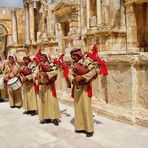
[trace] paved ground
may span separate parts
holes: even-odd
[[[132,126],[124,124],[104,118],[98,116],[94,114],[94,118],[95,132],[94,137],[88,138],[83,134],[78,134],[74,132],[73,121],[73,108],[65,105],[60,105],[62,116],[60,125],[57,127],[52,124],[47,124],[43,125],[39,124],[38,115],[33,117],[28,115],[23,115],[23,109],[10,109],[8,102],[4,103],[0,103],[0,148],[83,148],[81,147],[88,148],[148,148],[148,129],[146,128],[136,126]]]

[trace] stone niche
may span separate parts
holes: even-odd
[[[132,78],[131,80],[132,75],[131,70],[129,65],[124,65],[118,64],[120,65],[110,65],[108,68],[109,70],[109,74],[107,78],[107,99],[107,103],[112,104],[118,106],[130,108],[132,104]]]

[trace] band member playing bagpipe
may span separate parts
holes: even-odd
[[[52,63],[50,57],[49,59],[49,55],[45,52],[42,51],[40,57],[40,61],[41,61],[38,65],[38,69],[35,70],[36,76],[37,81],[38,79],[39,89],[39,115],[40,123],[42,124],[52,122],[56,125],[59,125],[58,120],[61,117],[59,107],[58,100],[56,96],[56,92],[55,83],[57,77],[58,69],[56,65]]]
[[[8,64],[5,68],[4,73],[3,71],[4,80],[7,86],[8,91],[8,95],[11,109],[12,108],[17,107],[17,108],[21,108],[22,106],[22,100],[21,87],[21,83],[19,79],[19,72],[20,66],[17,62],[17,59],[15,55],[9,55],[8,58]]]
[[[5,62],[4,62],[2,54],[0,54],[0,102],[4,102],[6,97],[7,97],[6,85],[5,85],[3,76],[3,72],[5,68]]]
[[[69,72],[69,76],[68,76],[70,81],[73,85],[72,92],[72,96],[74,99],[75,121],[74,119],[75,131],[76,133],[82,132],[86,133],[87,138],[88,137],[90,137],[93,135],[94,131],[93,121],[92,110],[91,104],[92,90],[91,84],[93,79],[96,75],[97,74],[93,64],[93,60],[83,55],[81,48],[73,48],[70,53],[73,60],[73,63]]]
[[[35,69],[36,65],[34,64],[29,56],[25,56],[24,55],[23,60],[25,64],[26,65],[22,66],[19,72],[20,72],[21,78],[23,85],[22,89],[23,95],[23,107],[25,111],[24,110],[24,114],[31,114],[31,116],[32,116],[36,115],[37,107],[37,100],[34,87],[33,76],[33,72]]]

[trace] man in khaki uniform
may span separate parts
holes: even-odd
[[[15,77],[19,77],[19,72],[20,66],[17,62],[16,56],[14,55],[9,55],[8,58],[9,61],[7,66],[6,66],[4,71],[3,74],[5,82],[8,83],[9,80]],[[11,91],[8,85],[7,84],[8,94],[10,106],[11,108],[18,107],[16,108],[21,108],[22,106],[22,100],[21,87],[14,91]]]
[[[81,49],[79,48],[75,48],[71,50],[71,58],[72,58],[74,62],[72,66],[71,70],[69,73],[69,79],[72,84],[73,82],[72,96],[74,99],[75,118],[74,122],[75,128],[75,132],[80,133],[78,132],[82,132],[86,133],[87,138],[92,136],[94,132],[93,121],[92,111],[91,104],[91,99],[92,93],[91,82],[92,78],[96,75],[96,71],[93,65],[93,61],[87,57],[84,57],[84,56]]]
[[[51,63],[48,55],[46,52],[42,52],[40,59],[42,64],[39,64],[38,68],[36,69],[34,73],[35,73],[37,80],[38,78],[39,90],[39,116],[40,122],[41,124],[48,123],[52,121],[55,125],[58,125],[58,119],[61,117],[59,107],[58,100],[56,96],[55,83],[56,78],[57,76],[58,70],[56,66],[52,62]]]
[[[34,87],[33,76],[33,72],[35,69],[35,65],[31,60],[29,56],[25,56],[24,58],[23,56],[23,60],[25,64],[25,65],[21,67],[20,72],[21,77],[23,82],[22,93],[23,91],[23,107],[25,111],[24,110],[24,114],[31,114],[31,116],[32,116],[36,115],[37,107],[37,100]]]
[[[5,67],[5,64],[1,54],[0,55],[0,84],[1,82],[0,87],[0,102],[4,102],[6,97],[7,97],[7,93],[6,88],[4,82],[3,76],[3,72]]]

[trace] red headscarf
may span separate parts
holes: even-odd
[[[85,55],[83,53],[81,49],[82,48],[73,48],[70,53],[72,55],[73,54],[77,55],[81,58]]]
[[[30,57],[28,56],[24,56],[23,59],[24,61],[25,58],[29,60],[30,63],[32,61]]]

